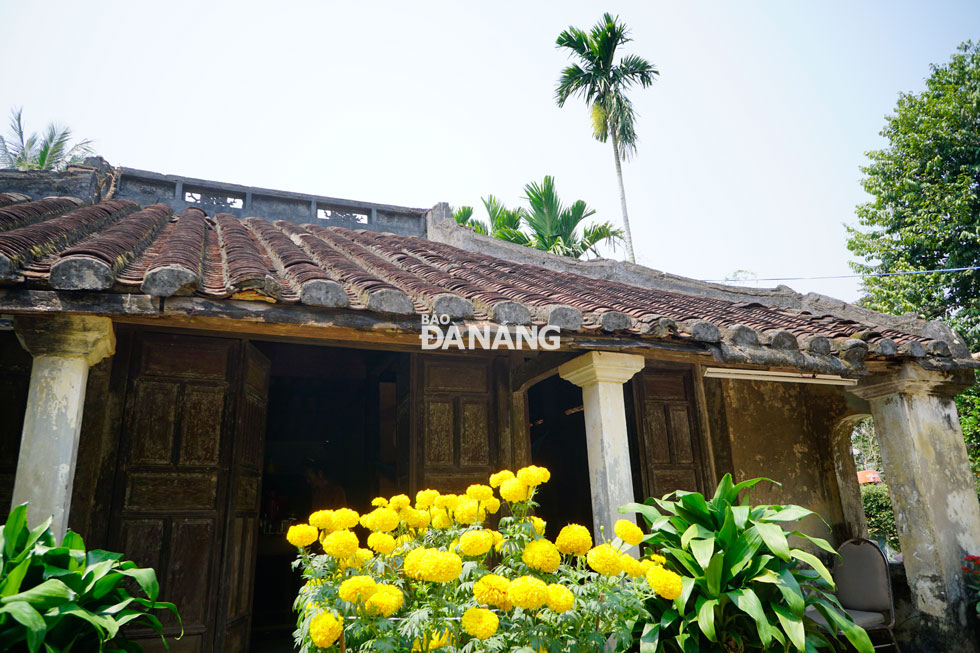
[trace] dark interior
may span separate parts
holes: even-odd
[[[271,361],[260,525],[253,605],[252,651],[291,651],[296,617],[291,607],[301,583],[299,573],[290,568],[296,552],[283,537],[290,523],[305,522],[313,510],[338,508],[346,505],[362,512],[379,493],[388,496],[408,488],[399,489],[398,434],[397,422],[399,390],[408,388],[407,378],[398,383],[399,374],[408,374],[407,354],[274,343],[256,344]]]

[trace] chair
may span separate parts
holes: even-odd
[[[870,540],[861,537],[845,541],[838,549],[840,557],[834,565],[831,573],[837,586],[837,598],[852,620],[871,634],[885,632],[889,641],[875,646],[875,650],[888,647],[900,651],[892,630],[895,623],[895,615],[890,577],[887,560],[876,544]],[[806,614],[826,629],[828,624],[817,611],[809,608]]]

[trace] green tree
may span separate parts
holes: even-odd
[[[611,141],[612,145],[619,188],[628,260],[635,262],[624,187],[621,160],[630,158],[636,151],[635,111],[627,93],[633,86],[649,87],[659,73],[651,63],[636,55],[624,55],[617,61],[616,56],[618,47],[631,41],[626,25],[608,12],[589,32],[572,26],[562,32],[557,39],[557,46],[566,49],[577,61],[566,67],[562,72],[555,91],[555,98],[559,107],[563,106],[569,97],[580,96],[590,107],[595,138],[601,142]]]
[[[12,109],[8,136],[0,136],[0,168],[12,168],[20,170],[50,170],[59,171],[65,169],[68,165],[80,163],[85,157],[94,153],[91,147],[91,141],[86,139],[72,144],[72,132],[69,128],[50,123],[42,135],[35,132],[27,135],[23,126],[22,115],[22,108]]]
[[[980,45],[968,42],[961,44],[948,63],[933,66],[922,93],[901,93],[894,114],[887,117],[882,134],[889,143],[886,148],[868,153],[869,164],[863,168],[863,187],[873,198],[857,208],[860,228],[849,228],[848,249],[863,260],[851,264],[855,271],[868,275],[980,266]],[[960,332],[974,351],[980,344],[980,271],[971,271],[864,277],[865,307],[894,314],[912,312],[925,319],[943,319]],[[975,386],[958,398],[962,426],[975,472],[980,472],[980,393]]]
[[[615,228],[608,222],[583,225],[583,221],[596,213],[582,200],[576,200],[572,205],[564,205],[557,193],[553,177],[547,175],[542,183],[532,182],[523,187],[528,207],[509,208],[495,196],[489,195],[482,200],[488,218],[486,222],[474,217],[474,209],[470,206],[461,206],[453,211],[453,217],[457,223],[474,229],[477,233],[563,256],[579,258],[588,254],[598,256],[598,244],[605,243],[615,246],[623,240],[623,231]]]

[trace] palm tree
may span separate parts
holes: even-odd
[[[567,48],[578,61],[566,67],[562,72],[555,93],[556,102],[560,108],[570,96],[577,95],[583,98],[590,107],[595,138],[601,142],[612,141],[619,188],[628,260],[635,262],[622,173],[621,160],[630,158],[636,151],[637,138],[634,125],[636,116],[632,103],[626,93],[636,83],[645,88],[651,85],[658,72],[652,64],[637,55],[625,55],[616,62],[616,51],[619,46],[631,41],[626,26],[609,13],[605,13],[600,21],[588,32],[571,26],[560,34],[557,40],[557,47]]]
[[[582,228],[580,236],[578,232],[581,223],[596,213],[582,200],[578,200],[568,207],[563,204],[557,194],[553,177],[547,175],[541,184],[534,182],[527,184],[524,189],[529,208],[523,219],[529,233],[518,232],[524,240],[523,244],[559,255],[577,258],[590,254],[598,256],[597,245],[604,242],[614,245],[623,240],[623,231],[615,228],[608,222],[591,224]],[[515,238],[514,242],[521,242]]]
[[[474,210],[472,206],[462,206],[453,211],[453,217],[457,223],[471,228],[478,233],[498,239],[527,244],[527,238],[520,230],[525,214],[524,208],[509,209],[497,198],[491,194],[481,200],[488,216],[489,221],[485,222],[474,217]]]
[[[62,170],[71,164],[81,163],[85,156],[93,154],[90,140],[83,140],[71,146],[72,132],[69,128],[50,123],[42,136],[35,132],[26,137],[22,121],[22,107],[11,111],[10,128],[7,138],[0,136],[0,168],[12,168],[20,170]]]

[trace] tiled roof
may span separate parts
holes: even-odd
[[[950,355],[941,344],[917,335],[840,318],[631,285],[511,261],[417,237],[251,218],[242,220],[227,214],[208,216],[199,208],[187,208],[177,217],[165,203],[141,208],[132,201],[112,199],[81,207],[72,199],[52,198],[29,202],[16,201],[0,209],[0,285],[115,292],[142,292],[157,296],[187,295],[254,300],[402,314],[448,313],[454,317],[510,323],[557,323],[569,330],[628,333],[635,337],[695,339],[736,350],[742,347],[769,346],[791,352],[801,347],[820,355],[851,349],[863,360],[870,347],[871,355]]]

